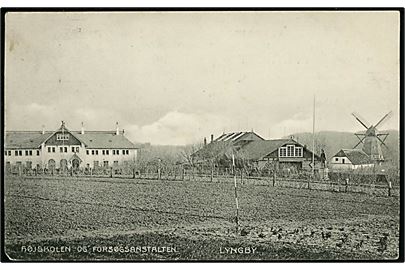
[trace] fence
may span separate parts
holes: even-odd
[[[330,174],[329,180],[323,180],[295,174],[289,175],[281,174],[279,175],[275,172],[270,173],[266,176],[259,175],[255,176],[248,175],[242,170],[235,171],[237,177],[238,185],[257,185],[278,187],[329,191],[334,192],[354,192],[380,196],[399,196],[399,179],[392,179],[382,178],[378,175],[340,174]],[[83,168],[78,170],[68,169],[63,170],[29,169],[20,168],[17,170],[6,170],[6,174],[11,175],[47,177],[69,177],[90,178],[96,177],[107,178],[123,178],[153,180],[176,181],[190,181],[220,183],[233,183],[233,174],[229,171],[198,171],[192,168],[186,168],[183,166],[161,167],[152,166],[139,169],[128,167],[102,167],[95,169],[87,169]]]

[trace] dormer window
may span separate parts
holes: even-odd
[[[302,157],[303,155],[303,148],[299,146],[291,145],[285,145],[287,146],[281,147],[279,149],[279,157]]]
[[[57,134],[57,140],[64,141],[70,140],[69,139],[69,134]]]

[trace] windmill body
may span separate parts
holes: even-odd
[[[391,112],[383,117],[376,125],[370,125],[363,119],[357,114],[353,113],[352,114],[362,126],[366,128],[366,132],[362,133],[354,133],[360,141],[354,147],[355,149],[358,145],[362,144],[362,150],[369,156],[372,161],[376,163],[380,163],[384,161],[383,152],[382,154],[381,144],[388,148],[385,143],[386,138],[390,134],[386,133],[378,133],[377,127],[383,125],[381,124],[390,118]]]
[[[373,161],[380,162],[384,161],[384,159],[381,148],[381,144],[376,135],[377,134],[372,135],[372,134],[365,136],[364,141],[362,148],[362,149]]]

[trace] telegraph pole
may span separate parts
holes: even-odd
[[[312,176],[314,180],[315,178],[315,95],[314,93],[313,104],[313,126],[312,147]],[[308,184],[308,189],[309,187],[309,182]]]

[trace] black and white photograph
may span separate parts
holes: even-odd
[[[401,156],[400,140],[403,34],[403,8],[369,9],[163,9],[12,9],[3,8],[2,65],[3,146],[2,209],[2,260],[13,262],[109,262],[113,261],[148,262],[270,262],[403,261],[403,235],[401,205]]]

